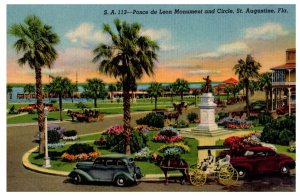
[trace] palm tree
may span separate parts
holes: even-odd
[[[63,121],[62,110],[62,100],[63,96],[68,95],[70,91],[69,89],[71,85],[71,83],[70,79],[61,77],[56,77],[51,81],[53,82],[49,83],[48,87],[47,87],[50,93],[52,93],[58,96],[59,98],[59,103],[60,117],[60,121]]]
[[[40,135],[39,152],[40,154],[44,153],[45,147],[45,141],[44,130],[45,132],[44,121],[45,118],[44,113],[43,98],[42,87],[42,78],[41,69],[44,67],[52,68],[51,67],[58,55],[53,45],[59,44],[59,38],[57,34],[52,31],[52,27],[42,23],[38,16],[29,16],[24,19],[24,24],[13,24],[9,29],[9,34],[18,38],[14,45],[15,50],[16,49],[17,53],[22,52],[23,56],[17,61],[20,66],[28,64],[30,68],[35,70],[36,88],[37,107],[38,119],[38,124]]]
[[[35,86],[32,84],[26,84],[24,87],[24,93],[28,93],[30,97],[31,93],[33,93],[35,92]]]
[[[188,82],[186,80],[182,79],[178,79],[174,82],[176,83],[173,83],[175,92],[177,93],[175,94],[180,94],[181,98],[181,102],[183,102],[183,95],[185,92],[189,92],[190,88],[189,89]]]
[[[155,107],[154,109],[157,110],[157,101],[158,97],[162,95],[163,89],[162,84],[160,83],[155,82],[151,83],[149,88],[147,89],[148,93],[151,97],[154,97]]]
[[[94,102],[94,107],[97,108],[97,98],[104,97],[104,96],[106,92],[105,87],[105,83],[100,79],[95,78],[91,79],[87,79],[86,82],[87,83],[84,87],[85,93],[87,97],[93,98]]]
[[[238,85],[236,85],[232,87],[232,91],[234,98],[236,98],[236,94],[238,94],[240,90],[240,86]]]
[[[68,93],[69,93],[71,97],[72,103],[74,102],[74,93],[77,92],[78,92],[78,85],[75,83],[70,83],[69,85],[71,86],[67,87],[68,91]]]
[[[266,94],[265,93],[266,103],[266,110],[269,111],[269,95],[271,100],[272,98],[272,73],[268,72],[265,73],[262,73],[260,76],[259,81],[261,90],[264,90]]]
[[[249,88],[251,96],[253,96],[255,92],[256,91],[260,89],[259,83],[257,81],[251,80],[249,82]]]
[[[7,85],[7,97],[9,97],[9,99],[13,99],[12,98],[13,87],[11,85]]]
[[[113,97],[114,99],[113,95],[113,91],[114,93],[117,89],[116,85],[112,84],[109,84],[108,86],[108,90],[110,93],[111,104],[112,102],[113,104]]]
[[[99,62],[99,71],[113,77],[119,78],[122,83],[123,89],[123,118],[124,126],[125,148],[125,154],[131,154],[130,147],[131,134],[130,121],[131,116],[130,113],[130,84],[141,78],[145,74],[149,76],[153,74],[154,61],[158,60],[156,52],[159,48],[156,42],[153,41],[148,37],[140,35],[141,31],[141,25],[137,23],[128,24],[125,20],[121,25],[120,19],[116,19],[114,22],[117,32],[112,31],[110,25],[106,24],[103,27],[104,32],[110,36],[112,40],[112,43],[108,45],[100,43],[94,50],[95,57],[92,61],[96,63]]]
[[[233,68],[233,71],[234,69],[236,75],[238,75],[239,79],[244,85],[246,92],[246,102],[247,116],[251,115],[250,114],[249,105],[249,80],[252,79],[260,77],[258,72],[261,66],[259,62],[256,62],[252,56],[248,54],[245,61],[241,59],[238,62]]]

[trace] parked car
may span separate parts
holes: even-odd
[[[111,154],[109,155],[103,155],[95,160],[94,162],[79,162],[73,170],[69,175],[72,181],[76,184],[78,184],[84,181],[95,182],[112,182],[119,186],[123,186],[134,183],[137,183],[137,180],[142,178],[142,174],[140,168],[135,165],[133,158],[125,155],[120,154]]]
[[[254,174],[271,173],[280,173],[284,175],[288,175],[290,173],[290,169],[295,169],[295,161],[290,157],[286,155],[277,153],[269,147],[258,146],[256,147],[251,147],[245,148],[241,156],[231,156],[230,162],[237,171],[239,175],[239,179],[243,179],[250,175]]]

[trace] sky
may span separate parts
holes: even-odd
[[[160,47],[158,54],[158,60],[155,64],[155,75],[150,77],[144,77],[137,82],[174,82],[178,77],[193,82],[203,82],[203,77],[210,75],[212,81],[223,81],[231,77],[237,78],[232,69],[239,59],[245,59],[247,54],[251,54],[262,65],[261,72],[270,71],[270,68],[285,63],[285,49],[290,48],[295,48],[295,33],[296,29],[295,18],[295,5],[289,5],[7,5],[7,29],[13,24],[23,23],[25,17],[29,15],[38,15],[45,24],[51,25],[60,38],[60,43],[55,47],[59,55],[51,69],[43,69],[43,82],[48,82],[48,75],[68,77],[75,83],[77,71],[78,82],[83,82],[88,78],[99,78],[109,83],[117,80],[99,73],[97,64],[91,62],[93,57],[92,50],[100,43],[109,43],[109,37],[103,33],[103,24],[113,25],[114,19],[118,18],[122,21],[137,22],[142,25],[141,34],[148,36],[157,41]],[[35,83],[34,71],[27,65],[21,67],[16,63],[21,54],[17,54],[12,45],[17,39],[7,34],[7,83]],[[248,8],[251,10],[256,9],[274,9],[276,13],[262,14],[245,13]],[[203,10],[202,14],[174,14],[174,9],[187,10]],[[106,9],[108,13],[112,11],[116,13],[126,10],[134,13],[121,14],[104,14]],[[217,10],[231,10],[235,13],[217,13]],[[172,14],[159,14],[160,11],[172,11]],[[279,8],[286,9],[286,12],[277,12]],[[148,12],[148,14],[135,14],[139,11]],[[151,14],[151,10],[157,10],[158,14]],[[244,13],[237,13],[237,9],[241,9]],[[208,9],[213,13],[203,13]]]

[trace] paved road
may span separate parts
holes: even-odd
[[[7,191],[85,191],[125,191],[173,191],[171,192],[183,191],[187,192],[192,191],[268,191],[295,191],[295,176],[287,178],[283,178],[280,176],[266,176],[254,178],[250,181],[240,182],[240,185],[235,187],[226,187],[219,185],[214,181],[208,182],[204,187],[195,187],[188,184],[184,185],[181,185],[177,183],[171,183],[167,185],[163,183],[149,183],[144,182],[136,186],[121,188],[113,186],[109,184],[101,184],[96,185],[92,184],[84,185],[75,185],[65,182],[66,178],[62,177],[41,174],[30,171],[24,168],[21,161],[23,154],[28,150],[37,145],[31,142],[38,129],[36,125],[21,126],[12,127],[7,127]],[[103,122],[91,123],[73,123],[67,122],[60,124],[67,129],[73,129],[77,130],[79,134],[91,133],[106,129],[112,125],[118,123],[122,123],[122,116],[111,118],[107,117]],[[140,118],[142,114],[134,114],[131,121],[135,122],[135,119]]]

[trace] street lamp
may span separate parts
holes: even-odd
[[[49,155],[48,157],[48,131],[47,122],[47,118],[49,111],[47,107],[44,108],[45,122],[45,152],[44,163],[43,167],[48,168],[50,168],[51,167]]]

